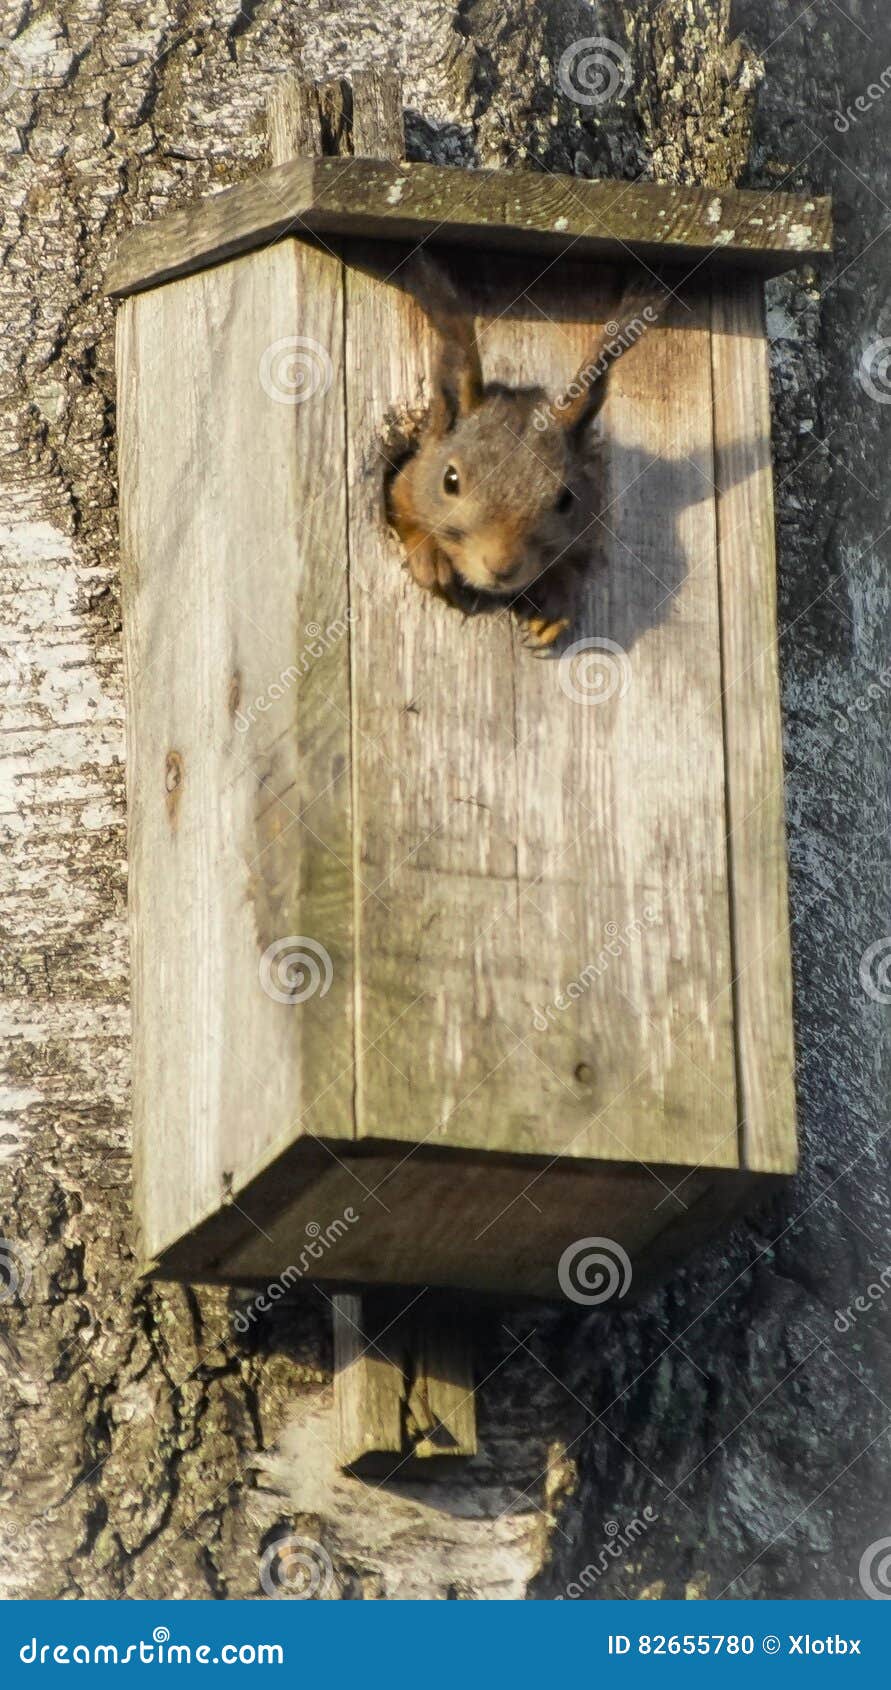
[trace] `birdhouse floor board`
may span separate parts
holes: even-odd
[[[427,240],[514,252],[533,251],[552,258],[571,250],[578,258],[697,264],[707,259],[776,273],[831,247],[831,207],[828,198],[734,189],[586,180],[536,171],[473,170],[355,157],[291,160],[235,186],[134,229],[123,240],[106,278],[107,292],[120,295],[152,287],[290,235],[369,238],[416,243]]]
[[[347,1145],[305,1141],[239,1194],[238,1206],[230,1205],[157,1260],[143,1264],[155,1277],[267,1287],[275,1283],[270,1302],[305,1283],[424,1285],[485,1294],[555,1297],[566,1293],[557,1276],[562,1254],[580,1240],[610,1240],[628,1254],[636,1290],[649,1281],[659,1263],[675,1259],[734,1212],[743,1197],[769,1189],[769,1181],[744,1180],[720,1170],[565,1162],[483,1153],[474,1156],[395,1144],[364,1154]]]

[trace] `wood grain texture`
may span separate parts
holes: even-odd
[[[566,1251],[577,1265],[592,1240],[612,1240],[628,1253],[632,1266],[631,1285],[618,1276],[610,1299],[618,1303],[633,1294],[638,1262],[659,1259],[663,1234],[677,1257],[679,1240],[704,1195],[722,1175],[712,1171],[654,1165],[504,1155],[495,1150],[474,1153],[421,1148],[408,1155],[404,1144],[339,1144],[337,1160],[306,1140],[294,1144],[283,1177],[264,1172],[247,1189],[241,1202],[252,1220],[235,1210],[197,1232],[155,1265],[158,1276],[266,1286],[271,1262],[295,1266],[285,1282],[314,1279],[334,1289],[357,1290],[368,1286],[439,1287],[473,1296],[562,1298],[578,1281],[577,1270],[561,1280],[560,1263]],[[334,1241],[313,1260],[305,1244],[308,1226]],[[465,1322],[456,1322],[456,1335],[468,1338]]]
[[[267,128],[271,161],[274,167],[301,155],[312,157],[321,152],[321,138],[323,130],[327,131],[333,150],[338,150],[337,143],[345,139],[349,128],[347,89],[344,83],[337,81],[315,85],[293,73],[284,73],[275,79],[267,106]]]
[[[475,1452],[476,1442],[471,1340],[458,1322],[428,1319],[424,1309],[410,1322],[395,1317],[388,1299],[382,1319],[370,1297],[353,1295],[333,1298],[333,1330],[335,1357],[335,1410],[340,1466],[359,1473],[377,1473],[429,1464],[441,1456],[466,1456]],[[313,155],[327,146],[337,149],[346,144],[345,132],[324,122],[333,96],[297,77],[287,77],[279,89],[268,114],[270,147],[274,163],[281,163],[301,144]],[[402,81],[393,71],[372,69],[355,77],[352,93],[353,141],[378,156],[401,158],[403,143]],[[350,720],[351,745],[355,745],[361,731],[358,722]],[[342,110],[339,84],[333,102],[338,113]],[[342,299],[344,283],[341,276],[338,290]]]
[[[721,594],[729,849],[732,866],[735,1013],[746,1166],[760,1172],[792,1172],[797,1165],[791,960],[787,882],[776,594],[776,566],[770,436],[770,404],[762,286],[755,280],[739,278],[714,291],[712,347],[714,372],[715,448]]]
[[[342,398],[332,378],[342,359],[339,263],[290,242],[127,303],[120,316],[118,352],[121,504],[127,674],[136,1177],[140,1257],[147,1260],[242,1188],[247,1178],[308,1126],[347,1135],[352,1129],[352,899],[349,816],[348,646]],[[296,404],[301,367],[318,389]],[[261,961],[270,946],[280,947],[261,980]]]
[[[412,584],[381,518],[380,439],[389,402],[417,404],[428,390],[433,335],[418,308],[394,283],[382,287],[351,266],[347,278],[347,361],[354,709],[362,730],[354,809],[363,886],[358,910],[357,1105],[359,1134],[491,1149],[736,1166],[737,1152],[715,536],[708,303],[695,297],[616,364],[605,414],[604,523],[572,635],[587,643],[578,658],[536,662],[520,645],[508,612],[465,619]],[[595,281],[581,271],[562,284],[501,265],[486,276],[479,261],[461,282],[478,311],[485,377],[560,389],[614,310],[621,280]]]
[[[831,248],[831,208],[828,199],[748,191],[585,180],[528,171],[464,171],[421,163],[394,163],[358,158],[295,159],[129,233],[123,240],[106,278],[107,291],[117,295],[142,290],[290,234],[348,235],[417,242],[423,239],[556,255],[571,248],[576,257],[627,258],[681,262],[711,257],[724,264],[749,264],[773,274]]]
[[[446,1462],[475,1455],[477,1447],[473,1375],[469,1343],[455,1341],[461,1334],[461,1319],[423,1292],[407,1297],[404,1291],[335,1295],[335,1394],[338,1458],[342,1467],[365,1476],[384,1476],[398,1471],[403,1481],[437,1471]]]
[[[368,1330],[369,1298],[343,1292],[333,1297],[334,1377],[337,1458],[341,1467],[359,1473],[382,1474],[395,1467],[405,1451],[403,1430],[405,1375],[391,1348],[384,1348],[386,1341]]]
[[[374,65],[355,72],[352,80],[353,98],[352,148],[355,155],[401,163],[404,153],[404,124],[401,76],[390,67]]]

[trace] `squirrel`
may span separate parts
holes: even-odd
[[[552,646],[570,623],[562,613],[574,573],[589,560],[598,513],[596,463],[587,429],[605,402],[611,364],[657,317],[669,293],[654,276],[628,286],[611,321],[563,394],[552,400],[542,387],[513,388],[499,383],[484,383],[473,321],[448,276],[424,254],[414,261],[417,296],[440,338],[432,404],[414,452],[399,469],[389,488],[389,517],[404,547],[410,572],[417,584],[466,608],[466,588],[476,590],[476,602],[507,603],[518,617],[528,642],[542,649]]]

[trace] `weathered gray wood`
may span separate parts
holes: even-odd
[[[349,132],[349,103],[347,85],[339,80],[315,85],[296,74],[288,72],[277,77],[268,101],[267,126],[271,161],[275,167],[299,156],[313,157],[321,154],[323,134],[327,139],[329,152],[338,153],[346,149]]]
[[[337,1455],[340,1466],[361,1473],[380,1473],[394,1467],[404,1454],[404,1400],[405,1376],[391,1345],[385,1348],[388,1337],[370,1334],[366,1317],[370,1307],[369,1298],[346,1293],[333,1297],[334,1373]]]
[[[747,191],[581,180],[544,173],[483,170],[468,172],[421,163],[397,164],[357,157],[350,160],[296,159],[127,234],[106,277],[107,292],[118,295],[141,290],[296,232],[361,236],[416,242],[422,239],[557,254],[570,249],[577,258],[640,257],[678,262],[710,258],[735,265],[748,264],[771,273],[791,267],[808,255],[831,250],[831,208],[828,199]]]
[[[352,885],[349,816],[348,647],[342,399],[332,376],[343,360],[339,264],[324,253],[289,242],[126,303],[119,320],[119,447],[127,691],[137,1211],[141,1260],[150,1260],[199,1218],[224,1204],[300,1130],[352,1132]],[[295,404],[292,353],[318,390]]]
[[[350,1295],[333,1298],[333,1330],[335,1357],[335,1412],[340,1465],[358,1473],[379,1473],[430,1462],[441,1456],[468,1456],[476,1451],[472,1346],[463,1323],[429,1316],[425,1307],[408,1321],[399,1317],[401,1310],[379,1292],[376,1298]],[[401,80],[394,72],[371,70],[353,79],[353,142],[381,156],[401,156],[403,140]],[[298,132],[309,152],[346,144],[345,133],[325,133],[323,91],[290,77],[269,113],[270,145],[274,162],[282,162]],[[362,739],[362,722],[354,717],[349,727],[354,743]],[[303,1232],[291,1214],[289,1243]],[[361,337],[361,312],[357,312],[351,330]],[[351,1194],[356,1201],[366,1187],[357,1183]]]
[[[335,1402],[338,1460],[343,1468],[366,1476],[382,1476],[397,1470],[403,1479],[437,1470],[443,1461],[472,1456],[477,1449],[472,1369],[468,1344],[455,1344],[455,1335],[461,1328],[461,1313],[448,1313],[441,1304],[428,1307],[425,1293],[394,1292],[335,1295]]]
[[[366,885],[359,907],[357,1105],[359,1134],[478,1148],[735,1167],[737,1151],[724,791],[712,442],[708,299],[694,296],[615,365],[606,412],[605,529],[592,539],[591,579],[570,637],[588,641],[591,657],[538,662],[522,647],[508,612],[468,620],[413,585],[381,520],[377,445],[389,406],[419,404],[434,353],[433,335],[413,300],[348,268],[348,323],[361,300],[362,334],[347,336],[347,383],[353,637],[353,701],[368,749],[355,766],[355,826]],[[563,386],[615,308],[621,280],[548,279],[515,306],[530,276],[501,265],[486,277],[478,261],[462,284],[478,314],[486,378]],[[608,691],[604,702],[593,689],[597,673]]]
[[[270,1261],[294,1267],[285,1284],[315,1279],[333,1289],[357,1291],[373,1286],[442,1287],[477,1295],[562,1298],[578,1280],[578,1267],[593,1257],[616,1268],[611,1300],[619,1302],[635,1288],[638,1265],[678,1251],[677,1237],[665,1237],[673,1223],[680,1234],[700,1201],[719,1179],[743,1178],[737,1172],[615,1162],[578,1163],[578,1159],[506,1156],[496,1150],[472,1153],[402,1145],[368,1146],[360,1156],[355,1145],[339,1144],[337,1160],[306,1140],[297,1142],[277,1171],[261,1175],[244,1193],[243,1208],[263,1226],[263,1234],[235,1209],[191,1235],[155,1265],[158,1277],[267,1285]],[[317,1243],[315,1259],[306,1248],[306,1237],[333,1238],[329,1248]],[[631,1258],[630,1284],[626,1282],[618,1246]],[[468,1332],[457,1306],[454,1324],[456,1336]],[[567,1249],[576,1267],[559,1268]],[[335,1239],[331,1221],[346,1218]],[[426,1298],[417,1305],[420,1320]]]
[[[722,614],[723,681],[729,845],[732,874],[735,1015],[746,1166],[761,1172],[793,1172],[797,1161],[791,966],[784,815],[769,387],[762,288],[757,281],[738,277],[714,292],[712,347],[714,378],[715,451]]]
[[[353,77],[353,105],[352,146],[354,154],[399,163],[404,157],[404,124],[401,76],[394,70],[380,65],[356,71]]]
[[[652,1251],[674,1210],[648,1165],[714,1169],[739,1167],[735,1008],[746,1036],[739,1058],[752,1168],[789,1167],[789,1128],[770,1125],[770,1101],[789,1043],[781,1030],[765,1077],[754,1063],[777,999],[753,943],[775,908],[777,831],[766,853],[747,821],[777,766],[775,667],[761,661],[773,622],[769,560],[750,540],[771,519],[763,456],[767,396],[748,317],[727,334],[697,285],[614,367],[604,419],[602,522],[572,636],[594,656],[536,663],[520,645],[508,613],[465,620],[411,584],[383,517],[381,448],[394,416],[424,404],[435,346],[430,326],[404,288],[381,277],[381,251],[356,244],[346,272],[335,256],[291,241],[128,302],[122,317],[122,476],[133,745],[136,1000],[144,1260],[168,1272],[184,1237],[223,1208],[201,1260],[211,1278],[272,1277],[309,1225],[318,1193],[362,1204],[362,1223],[325,1266],[335,1280],[423,1279],[502,1290],[552,1290],[551,1245],[582,1224],[580,1202],[610,1217],[626,1247]],[[523,260],[476,261],[457,276],[479,324],[486,378],[561,389],[615,311],[623,275],[571,264],[538,280]],[[519,1173],[477,1181],[471,1206],[459,1172],[387,1215],[402,1157],[374,1158],[385,1191],[368,1195],[372,1164],[344,1156],[352,1134],[370,1139],[468,1152],[520,1155]],[[499,1223],[543,1180],[545,1157],[602,1161],[603,1178],[546,1180],[555,1230],[536,1233],[537,1260],[523,1270]],[[248,975],[269,945],[288,940],[326,983],[289,1004],[260,991],[241,1009]],[[353,118],[365,146],[397,133],[398,82],[373,78],[372,116],[358,99]],[[275,153],[299,129],[310,146],[312,98],[282,87],[270,139]],[[323,376],[315,398],[286,391],[294,372],[266,355],[297,342]],[[723,631],[719,593],[713,446],[721,473]],[[295,653],[294,597],[322,649]],[[725,777],[735,871],[752,878],[739,897],[730,884],[725,837]],[[735,656],[743,673],[737,716],[720,698]],[[249,566],[259,533],[269,548],[260,598]],[[623,1206],[611,1207],[619,1161],[634,1169]],[[419,1379],[448,1372],[446,1355],[408,1367]],[[289,1154],[309,1131],[319,1140],[311,1165]],[[189,384],[168,357],[171,345],[189,348]],[[721,413],[720,360],[739,390]],[[149,1082],[167,1059],[149,1133]],[[601,669],[607,699],[590,692],[586,661]],[[187,1138],[186,1174],[170,1152],[177,1132]],[[178,1076],[195,1048],[184,1102]],[[163,749],[162,788],[150,772]],[[753,746],[746,715],[763,723]]]

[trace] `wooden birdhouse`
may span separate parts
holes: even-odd
[[[118,298],[119,450],[127,680],[137,1213],[141,1265],[162,1277],[261,1286],[306,1279],[346,1291],[382,1284],[605,1303],[629,1295],[795,1165],[796,1149],[764,279],[831,246],[826,200],[401,163],[401,125],[374,78],[357,81],[350,155],[319,157],[319,100],[288,80],[273,111],[274,168],[126,235],[109,273]],[[476,323],[485,380],[560,390],[614,314],[628,274],[657,270],[672,292],[660,321],[615,361],[600,422],[600,551],[561,643],[536,657],[506,608],[466,616],[413,582],[384,504],[389,461],[429,403],[437,335],[407,281],[406,257],[420,243],[444,260]]]

